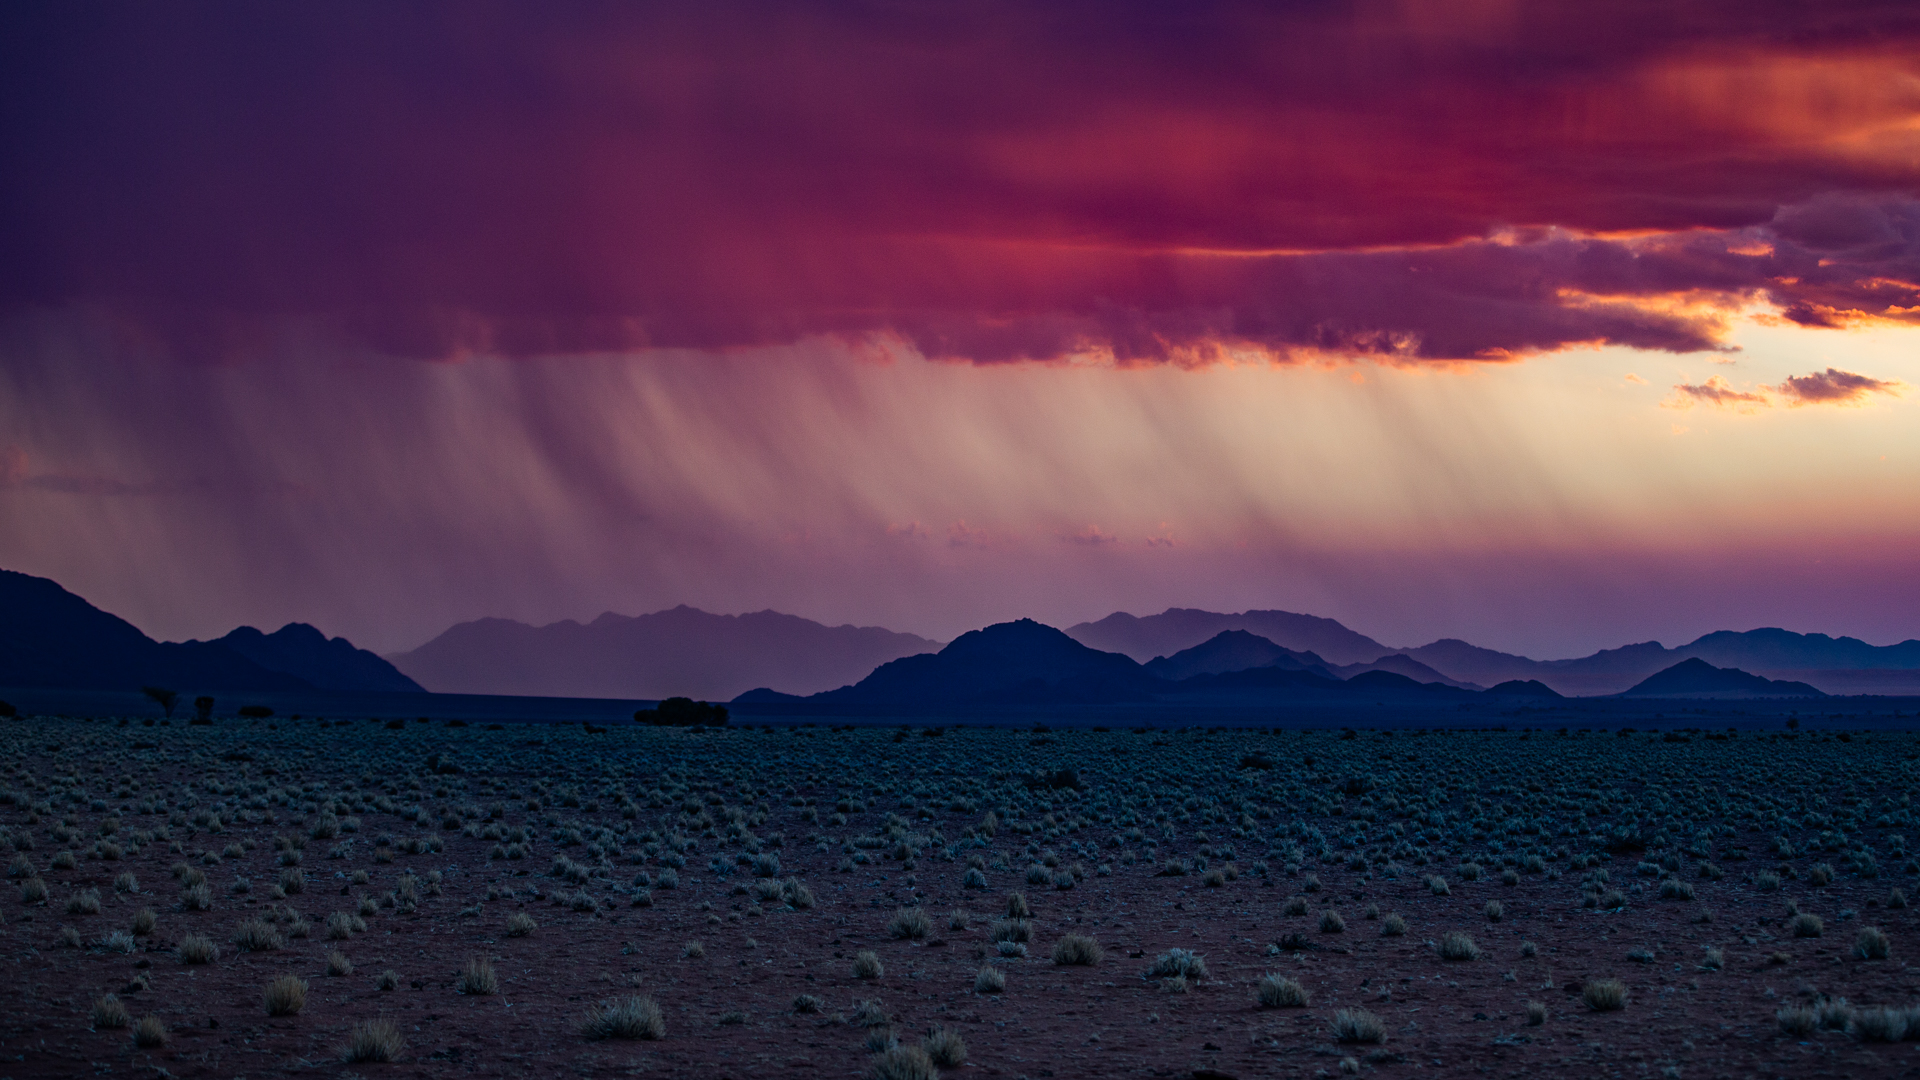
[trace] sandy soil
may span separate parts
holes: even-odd
[[[1914,887],[1883,827],[1852,835],[1881,851],[1877,876],[1804,881],[1833,851],[1776,859],[1773,823],[1719,836],[1720,881],[1682,870],[1697,899],[1660,901],[1634,850],[1599,862],[1629,902],[1615,913],[1582,906],[1582,869],[1561,856],[1505,885],[1483,839],[1425,844],[1431,864],[1352,870],[1339,847],[1289,873],[1281,831],[1296,821],[1332,836],[1355,822],[1316,805],[1370,759],[1388,792],[1455,784],[1444,805],[1533,779],[1552,797],[1571,742],[1488,733],[1427,739],[1258,733],[1165,735],[972,731],[896,741],[891,731],[586,732],[509,726],[502,731],[222,721],[212,729],[36,719],[0,725],[7,774],[0,825],[49,890],[41,905],[1,893],[0,1077],[361,1075],[454,1076],[860,1076],[868,1070],[867,1030],[847,1021],[861,999],[880,1002],[903,1043],[943,1024],[964,1036],[968,1058],[945,1076],[1019,1077],[1510,1076],[1920,1076],[1920,1042],[1864,1043],[1839,1030],[1791,1038],[1774,1021],[1782,1005],[1842,997],[1859,1006],[1920,1004],[1915,909],[1889,910],[1890,889]],[[1771,754],[1830,810],[1852,796],[1900,806],[1920,738],[1882,733],[1865,740],[1678,744],[1594,737],[1580,745],[1634,799],[1704,784],[1765,791]],[[661,1041],[586,1040],[578,1024],[596,1000],[647,993],[666,1014]],[[390,1018],[407,1040],[395,1063],[343,1065],[339,1050],[355,1022]],[[168,1026],[164,1047],[137,1049],[127,1030],[95,1030],[89,1014],[103,992]],[[813,892],[809,910],[751,897],[754,846]],[[1030,956],[1000,958],[987,934],[1014,889],[1032,905]],[[241,921],[262,916],[288,932],[295,912],[312,928],[275,951],[241,952],[230,939]],[[1142,972],[1172,947],[1199,951],[1210,973],[1179,994]],[[1173,819],[1150,823],[1151,848],[1100,816],[1153,795]],[[1384,1023],[1382,1044],[1337,1044],[1330,1020],[1342,1008],[1366,1008]],[[1293,977],[1313,994],[1306,1008],[1259,1008],[1254,986],[1267,971]],[[272,977],[292,973],[310,986],[298,1016],[267,1017],[261,995]],[[1055,967],[1048,951],[1067,932],[1094,936],[1106,952],[1097,967]],[[275,900],[280,836],[302,838],[304,891]],[[1578,991],[1599,977],[1625,980],[1632,998],[1619,1012],[1589,1010]],[[648,833],[692,840],[675,888],[660,888],[664,847],[648,848]],[[1026,882],[1030,853],[1083,870],[1071,889]],[[213,909],[183,911],[176,862],[205,873]],[[1224,885],[1157,873],[1170,857],[1239,871]],[[456,976],[476,956],[492,960],[498,994],[460,994]],[[99,945],[147,907],[158,925],[127,954]],[[350,940],[327,940],[326,918],[366,899],[376,906]],[[1475,961],[1442,961],[1432,944],[1448,930],[1470,932],[1484,954]],[[906,904],[932,915],[927,939],[894,940],[887,923]],[[1087,790],[1028,790],[1028,772],[1073,765]],[[532,834],[524,859],[494,859],[490,826]],[[195,932],[221,945],[216,963],[183,965],[175,948]],[[1890,959],[1857,959],[1853,937],[1864,924],[1887,933]],[[1785,922],[1789,901],[1825,920],[1823,936],[1795,939]],[[380,905],[406,874],[419,882],[415,910]],[[329,807],[358,830],[322,840],[309,835]],[[619,844],[564,843],[585,826],[627,830]],[[975,973],[989,963],[1005,972],[1004,993],[974,993]],[[1799,876],[1765,893],[1749,878],[1783,865]],[[847,843],[884,834],[891,814],[908,849]],[[68,914],[68,897],[98,889],[99,914]],[[551,876],[558,856],[592,871],[583,884]],[[986,890],[963,887],[972,855],[988,862]],[[877,953],[883,976],[855,979],[855,954]],[[1595,850],[1581,837],[1506,850]],[[992,838],[967,839],[989,809],[1003,818]],[[1273,769],[1238,769],[1250,747],[1273,757]],[[526,937],[506,935],[516,911],[539,923]],[[334,949],[352,960],[351,975],[326,973]],[[829,820],[843,796],[860,802],[841,825]],[[407,854],[405,841],[432,837],[441,850]],[[1488,869],[1476,882],[1457,872],[1466,856]],[[792,1010],[802,993],[822,999],[817,1015]],[[1405,936],[1382,935],[1387,914],[1405,918]],[[1344,916],[1343,932],[1320,930],[1325,909]],[[120,858],[95,857],[104,826]],[[1545,1023],[1528,1025],[1527,1002],[1546,1003]],[[1431,893],[1426,873],[1445,876],[1450,895]],[[139,893],[114,890],[124,872],[138,876]],[[1720,970],[1702,968],[1708,947],[1724,952]],[[646,873],[651,907],[632,906]],[[1282,914],[1297,895],[1309,914]]]

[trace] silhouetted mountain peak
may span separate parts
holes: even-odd
[[[294,675],[320,689],[347,692],[423,692],[423,688],[384,659],[367,650],[357,649],[344,637],[329,638],[311,624],[289,623],[270,635],[250,626],[241,626],[216,641],[267,670]]]
[[[1224,630],[1202,643],[1169,656],[1157,657],[1145,665],[1147,671],[1159,678],[1176,681],[1200,675],[1222,674],[1256,668],[1279,667],[1289,670],[1306,670],[1331,678],[1332,674],[1319,656],[1310,652],[1301,653],[1281,647],[1268,639],[1244,630]]]
[[[1699,658],[1689,658],[1650,676],[1623,693],[1627,697],[1825,697],[1822,691],[1802,682],[1772,680],[1733,668],[1718,668]]]

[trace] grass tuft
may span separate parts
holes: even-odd
[[[927,1051],[919,1047],[894,1046],[877,1054],[871,1059],[868,1075],[872,1080],[938,1080],[938,1070]]]
[[[264,996],[265,1008],[268,1016],[286,1016],[297,1015],[304,1008],[308,987],[307,983],[296,976],[286,975],[275,979],[268,984]]]
[[[1377,1044],[1385,1041],[1386,1035],[1385,1023],[1376,1015],[1364,1009],[1346,1008],[1335,1011],[1332,1023],[1333,1032],[1337,1042],[1355,1044]]]
[[[665,1036],[666,1027],[662,1011],[649,996],[629,996],[600,1002],[591,1008],[581,1024],[581,1033],[590,1039],[659,1040]]]
[[[1310,993],[1296,981],[1277,974],[1268,973],[1258,982],[1256,994],[1259,1004],[1266,1008],[1289,1008],[1306,1007],[1310,1002]]]
[[[348,1063],[380,1063],[394,1061],[405,1046],[405,1039],[396,1025],[388,1020],[370,1020],[355,1025],[341,1051],[341,1058]]]
[[[1057,941],[1052,951],[1052,962],[1059,966],[1097,966],[1103,958],[1103,950],[1095,939],[1089,936],[1077,934],[1068,934]]]
[[[499,981],[489,959],[482,957],[470,959],[455,980],[455,988],[458,993],[474,996],[489,996],[499,993]]]
[[[1438,952],[1443,960],[1454,961],[1470,961],[1479,959],[1482,954],[1472,936],[1462,931],[1448,931],[1441,936],[1438,943]]]
[[[131,1017],[125,1005],[113,993],[108,993],[96,1000],[91,1010],[91,1021],[94,1028],[104,1030],[117,1030],[127,1028],[131,1023]]]
[[[921,1047],[936,1066],[943,1068],[957,1068],[965,1063],[967,1055],[966,1043],[958,1031],[944,1026],[934,1026],[921,1042]]]
[[[1620,1011],[1629,1001],[1629,991],[1622,981],[1615,979],[1590,980],[1582,988],[1581,995],[1583,1002],[1592,1010],[1598,1012]]]

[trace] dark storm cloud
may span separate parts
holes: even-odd
[[[1227,350],[1495,360],[1593,342],[1684,352],[1720,347],[1727,311],[1758,299],[1809,327],[1911,319],[1916,300],[1915,166],[1908,141],[1920,14],[1903,4],[988,5],[12,5],[0,19],[0,307],[101,311],[128,345],[213,361],[248,357],[315,335],[412,358],[778,344],[811,336],[904,341],[932,356],[987,362],[1094,354],[1132,363],[1205,361]]]

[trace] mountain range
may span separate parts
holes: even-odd
[[[678,695],[724,701],[752,687],[772,685],[803,694],[849,684],[890,661],[939,648],[937,641],[876,627],[832,626],[772,611],[720,616],[684,605],[648,615],[626,616],[608,612],[586,624],[570,620],[539,626],[494,617],[458,624],[417,649],[386,657],[401,671],[434,692],[655,699]]]
[[[1026,618],[966,633],[937,653],[920,654],[885,663],[857,683],[804,697],[760,688],[737,697],[735,704],[797,703],[897,707],[1139,703],[1258,706],[1332,702],[1364,703],[1464,701],[1475,692],[1372,665],[1341,678],[1315,653],[1290,650],[1244,630],[1224,630],[1197,646],[1142,664],[1123,654],[1093,649],[1063,632]],[[1689,658],[1640,682],[1620,696],[1669,698],[1820,697],[1821,692],[1806,684],[1776,681]],[[1504,695],[1551,700],[1561,696],[1537,681],[1515,682],[1496,688]]]
[[[1143,617],[1120,613],[1060,631],[1025,619],[965,634],[950,644],[876,627],[831,626],[774,611],[722,616],[685,606],[635,617],[606,613],[586,624],[569,620],[539,627],[500,618],[460,623],[415,650],[383,658],[300,622],[268,634],[247,626],[212,641],[159,642],[47,579],[0,570],[0,686],[131,689],[154,683],[181,690],[434,692],[655,700],[678,694],[708,700],[794,700],[820,694],[825,701],[878,703],[889,697],[997,700],[1140,700],[1173,694],[1259,694],[1282,687],[1319,692],[1333,686],[1491,692],[1534,697],[1642,693],[1649,678],[1690,660],[1761,682],[1692,689],[1688,694],[1801,692],[1913,694],[1920,693],[1920,640],[1875,647],[1857,639],[1771,629],[1710,633],[1676,649],[1649,641],[1572,659],[1536,660],[1447,638],[1414,648],[1394,649],[1327,618],[1270,610],[1223,613],[1181,608]]]
[[[1122,652],[1144,663],[1194,646],[1225,630],[1241,630],[1266,638],[1282,649],[1324,658],[1331,673],[1345,678],[1368,668],[1397,671],[1422,682],[1439,681],[1462,687],[1492,686],[1509,681],[1536,681],[1566,696],[1620,694],[1651,675],[1694,657],[1721,667],[1733,667],[1778,680],[1806,682],[1832,693],[1920,694],[1920,639],[1887,646],[1874,646],[1855,638],[1796,633],[1777,628],[1712,632],[1676,648],[1648,641],[1605,650],[1581,658],[1541,660],[1480,647],[1457,639],[1441,639],[1419,647],[1392,648],[1329,619],[1280,611],[1252,610],[1236,614],[1174,608],[1157,615],[1141,617],[1123,613],[1069,627],[1066,632],[1090,647]]]
[[[329,639],[312,627],[294,622],[269,635],[245,626],[215,641],[157,642],[131,624],[95,607],[51,580],[0,569],[0,685],[44,688],[136,690],[146,685],[164,686],[190,696],[204,691],[417,690],[421,688],[376,655],[339,638]]]

